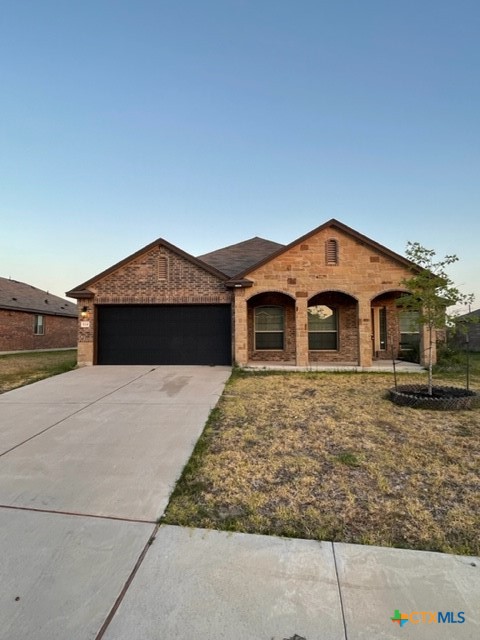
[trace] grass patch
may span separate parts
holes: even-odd
[[[2,393],[51,376],[66,372],[75,368],[77,363],[77,353],[76,349],[64,351],[33,352],[17,354],[0,355],[0,393]]]
[[[434,381],[447,380],[459,386],[466,386],[467,354],[461,351],[456,352],[445,352],[438,365],[435,365],[433,370],[434,374]],[[470,353],[468,356],[470,367],[470,383],[480,386],[480,353]]]
[[[429,550],[476,555],[480,553],[480,490],[479,471],[480,449],[480,411],[445,412],[421,411],[392,404],[384,392],[393,385],[392,375],[383,374],[277,373],[250,373],[235,371],[214,411],[174,492],[162,521],[171,524],[294,537]],[[423,375],[399,375],[400,383],[420,382]],[[480,376],[474,377],[472,388],[480,389]],[[445,376],[444,381],[456,382]]]
[[[352,467],[356,467],[360,465],[360,463],[357,457],[354,453],[348,452],[344,452],[339,454],[334,457],[338,462],[346,465]]]

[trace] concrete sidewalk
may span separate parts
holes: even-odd
[[[115,520],[4,508],[0,508],[0,640],[93,640],[126,582],[154,529],[154,525]]]
[[[480,636],[480,560],[474,558],[422,552],[241,534],[167,526],[162,526],[132,584],[104,636],[104,640],[163,639],[188,640],[290,640],[373,640],[402,638],[428,640],[477,640]],[[428,621],[431,613],[438,619],[438,612],[452,612],[455,620],[464,612],[465,623],[422,623],[422,611]],[[419,613],[401,627],[391,620],[397,610],[402,614]]]

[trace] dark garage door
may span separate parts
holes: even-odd
[[[97,307],[98,332],[97,337],[97,364],[176,364],[231,365],[231,305],[106,305]]]

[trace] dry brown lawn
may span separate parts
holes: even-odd
[[[35,352],[5,355],[0,355],[0,393],[28,384],[47,377],[73,369],[76,365],[76,350],[61,351]]]
[[[233,375],[198,444],[172,497],[164,521],[175,524],[265,534],[440,551],[475,555],[480,553],[480,410],[456,412],[437,412],[398,407],[386,399],[386,390],[392,386],[392,375],[370,374],[291,373],[271,375],[237,373]],[[419,374],[401,377],[400,383],[419,382]]]

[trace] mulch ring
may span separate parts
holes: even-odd
[[[473,391],[463,388],[444,386],[434,386],[430,395],[427,385],[414,385],[400,385],[393,389],[389,389],[389,397],[391,401],[398,405],[414,408],[434,410],[451,411],[473,409],[480,406],[480,395]]]

